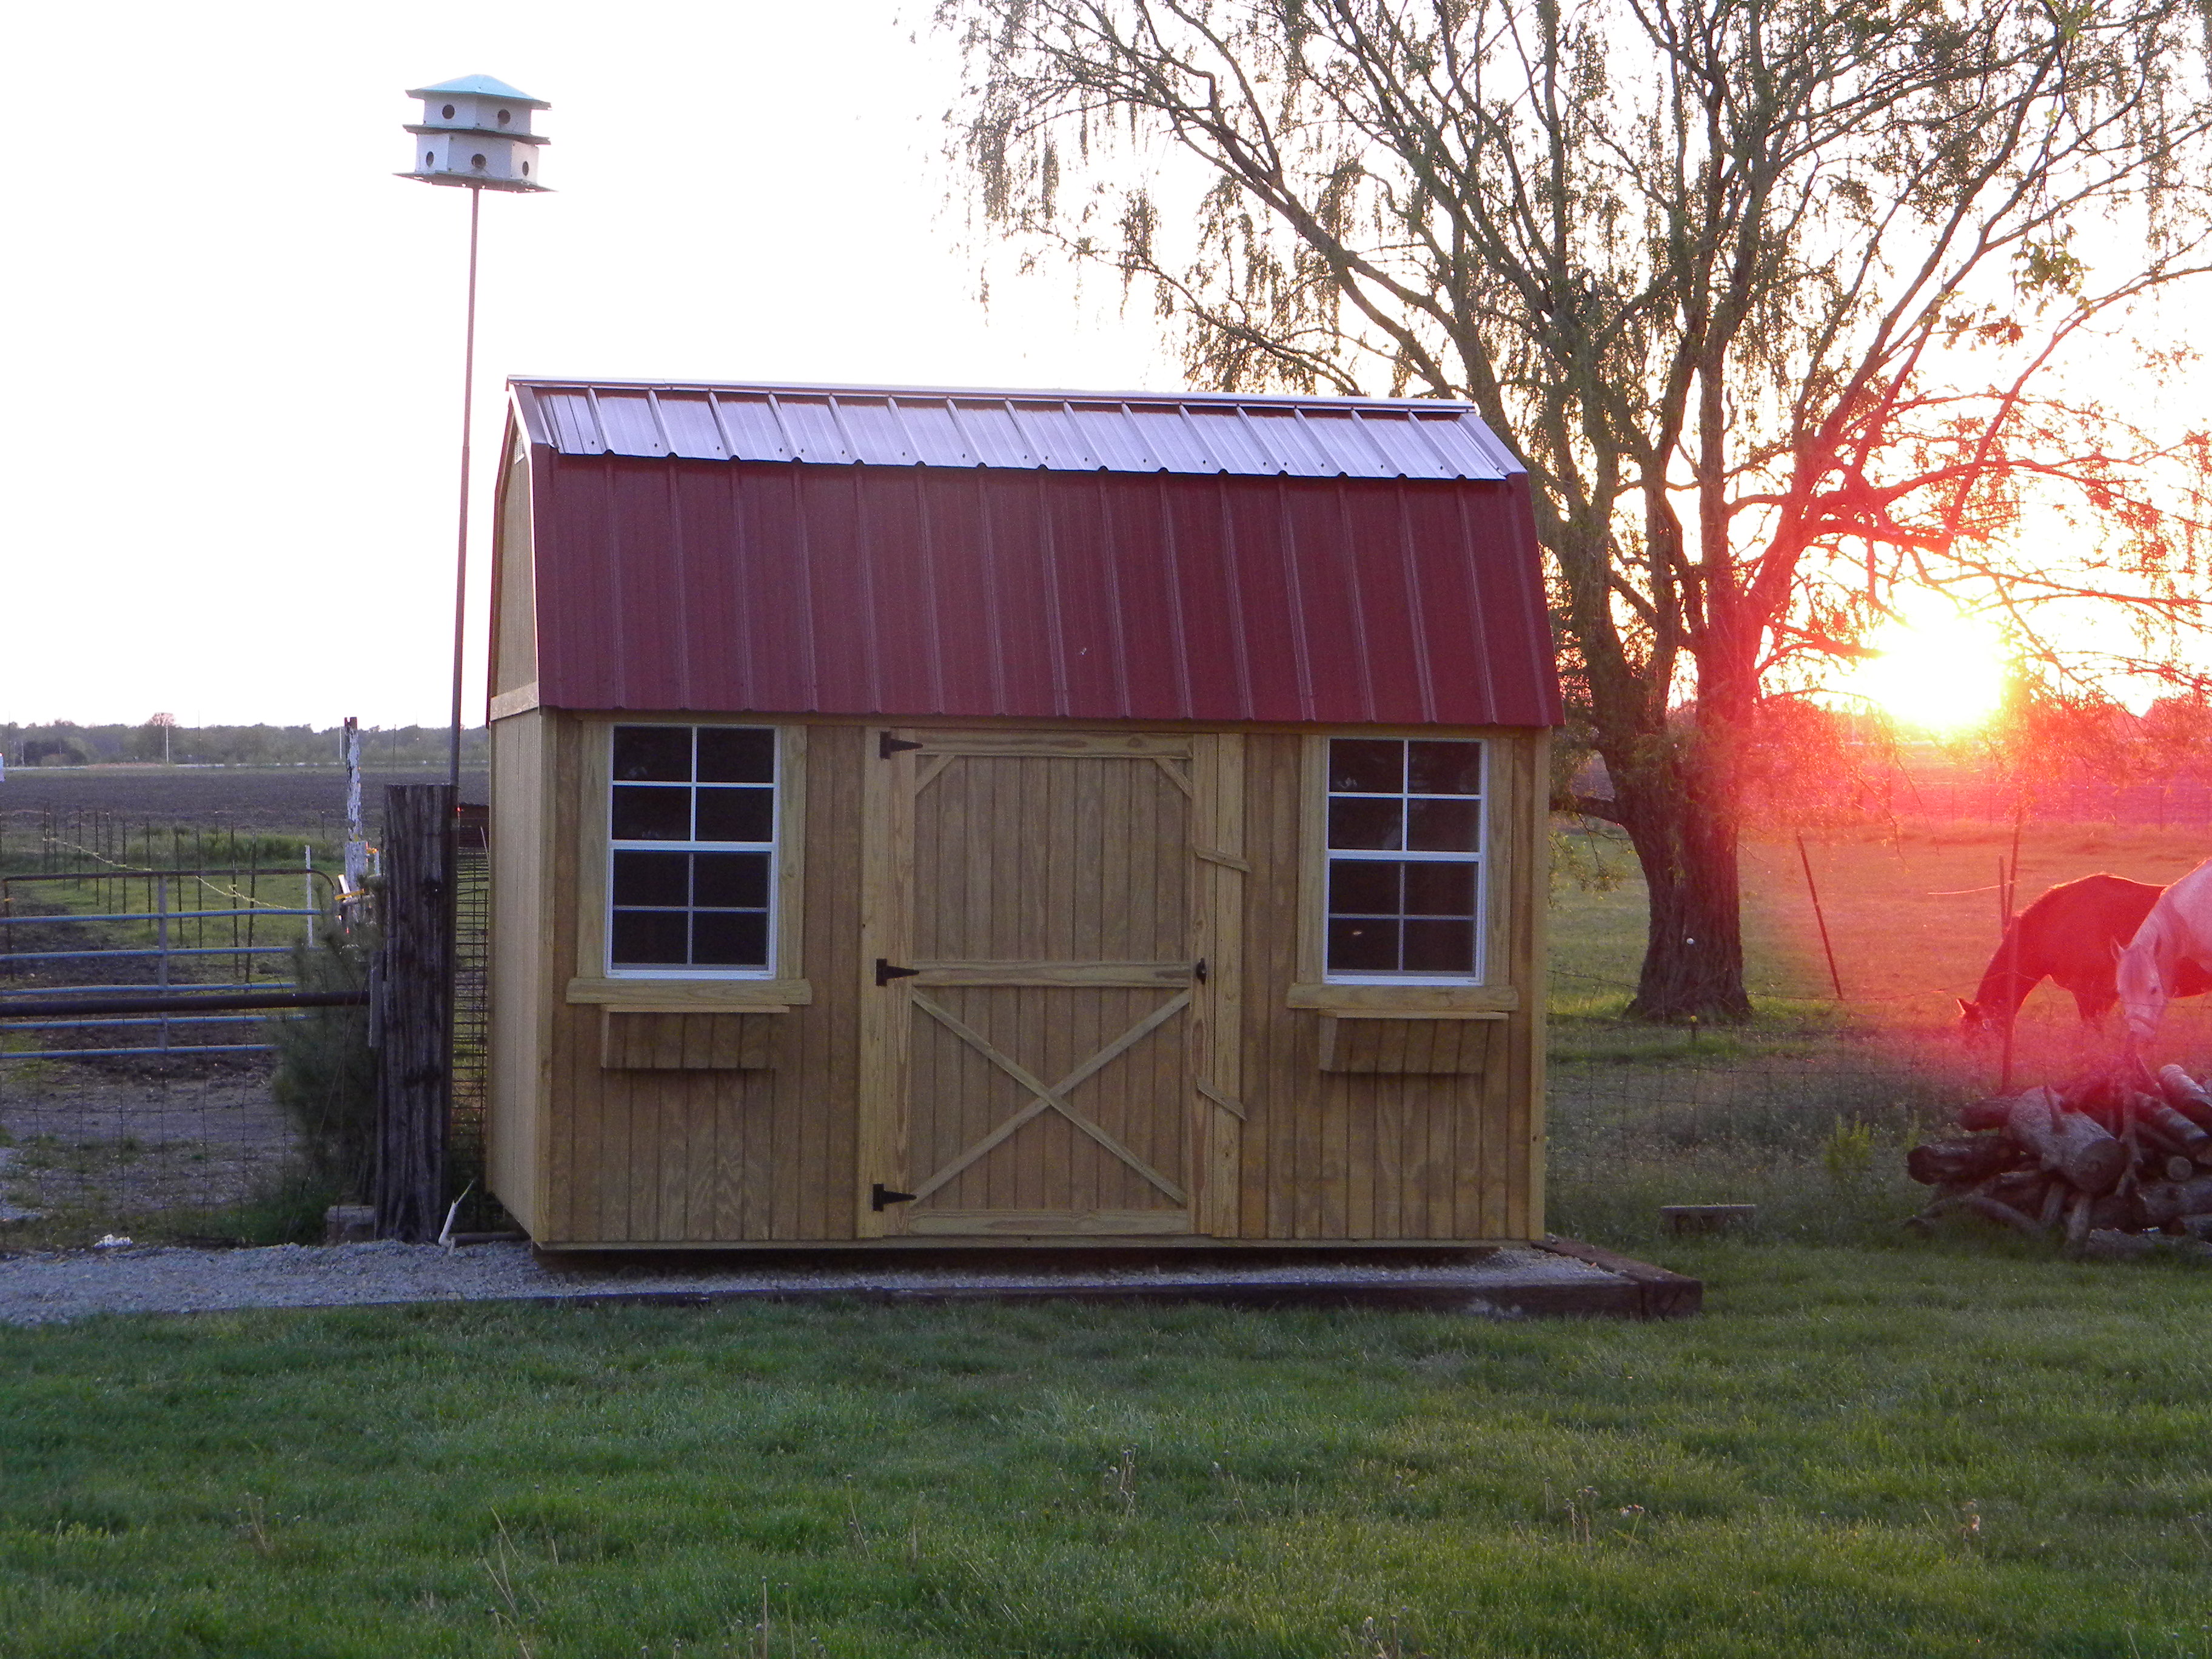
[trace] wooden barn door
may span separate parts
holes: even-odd
[[[1233,1231],[1237,1044],[1212,1039],[1235,1026],[1241,839],[1238,738],[1115,733],[890,732],[872,736],[865,866],[862,1103],[859,1190],[861,1235],[1158,1234]]]

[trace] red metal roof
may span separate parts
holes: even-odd
[[[1465,408],[1305,400],[647,387],[517,383],[517,414],[530,447],[540,702],[579,709],[1368,724],[1549,725],[1560,713],[1526,475]]]

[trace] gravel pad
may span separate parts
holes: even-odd
[[[1256,1267],[1155,1267],[1085,1273],[982,1272],[935,1270],[656,1270],[650,1266],[581,1272],[548,1268],[522,1243],[479,1244],[448,1251],[435,1245],[371,1243],[325,1247],[289,1246],[213,1250],[151,1246],[34,1254],[0,1259],[0,1322],[26,1325],[64,1322],[103,1313],[185,1312],[253,1307],[309,1307],[427,1302],[681,1295],[909,1293],[1166,1291],[1182,1286],[1344,1286],[1347,1291],[1400,1286],[1466,1289],[1471,1304],[1502,1285],[1604,1283],[1614,1276],[1589,1263],[1534,1249],[1503,1248],[1476,1261],[1439,1266],[1363,1266],[1340,1262]]]

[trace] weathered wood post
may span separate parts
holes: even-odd
[[[378,1237],[411,1242],[434,1241],[441,1229],[447,1136],[450,1114],[453,981],[453,830],[455,791],[450,784],[388,786],[386,792],[380,972],[381,999],[375,1199]]]

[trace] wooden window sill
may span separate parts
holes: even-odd
[[[1289,1007],[1316,1010],[1330,1014],[1436,1018],[1501,1019],[1522,1007],[1520,993],[1510,986],[1297,983],[1291,987],[1285,1000]]]
[[[703,1012],[783,1012],[793,1006],[811,1004],[814,998],[810,982],[805,980],[707,980],[703,979],[579,977],[568,981],[565,1000],[574,1005],[600,1005],[632,1011],[672,1013]]]

